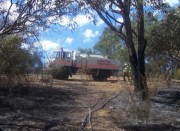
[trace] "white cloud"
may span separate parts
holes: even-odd
[[[67,37],[65,41],[65,43],[71,44],[73,40],[73,38]]]
[[[70,24],[74,22],[80,27],[81,27],[90,23],[91,21],[92,23],[92,20],[90,16],[82,15],[77,15],[76,17],[71,19],[70,17],[66,16],[62,16],[60,20],[58,22],[59,24],[66,27],[70,25]],[[49,18],[52,19],[54,18]]]
[[[83,26],[87,24],[92,21],[92,18],[89,16],[81,15],[79,15],[73,19],[79,26]]]
[[[97,31],[94,32],[90,29],[86,29],[86,30],[83,34],[85,38],[91,38],[95,37],[99,35],[99,32]]]
[[[59,24],[63,26],[68,26],[70,22],[70,18],[67,16],[62,16],[59,21]]]
[[[15,21],[15,18],[16,20],[19,14],[17,12],[17,8],[15,4],[13,3],[12,2],[12,7],[11,4],[10,0],[6,0],[8,1],[1,1],[0,3],[1,7],[0,8],[0,12],[3,11],[8,11],[9,9],[10,8],[10,11],[9,16],[8,16],[11,21]],[[11,6],[11,9],[10,7]]]
[[[58,20],[56,16],[50,17],[48,18],[49,22],[52,22],[57,23],[65,27],[73,28],[68,26],[71,25],[75,23],[77,26],[81,27],[86,25],[90,23],[93,23],[93,19],[95,19],[90,15],[85,15],[79,14],[81,15],[77,15],[75,18],[71,18],[68,16],[63,16],[59,19]],[[104,23],[102,20],[103,19],[100,19],[97,15],[97,20],[95,24],[98,26]]]
[[[38,47],[42,47],[43,49],[43,50],[47,51],[50,50],[54,50],[58,48],[59,44],[51,41],[49,40],[43,40],[39,42],[35,42],[34,45],[34,46]]]
[[[104,22],[95,12],[94,12],[92,12],[90,13],[97,16],[94,18],[90,15],[79,15],[73,19],[75,23],[76,22],[78,25],[79,26],[81,27],[90,23],[93,23],[95,21],[93,20],[97,18],[97,22],[96,20],[94,24],[98,26],[105,23]]]
[[[164,0],[164,2],[166,2],[170,4],[170,6],[173,6],[177,4],[180,4],[180,1],[178,0]]]
[[[91,38],[93,38],[99,35],[99,32],[97,31],[94,32],[90,29],[86,29],[86,30],[83,34],[85,38],[83,41],[83,43],[86,43],[91,41]]]
[[[58,18],[57,16],[51,16],[47,18],[48,22],[51,23],[56,23],[57,22],[58,23],[57,17]]]
[[[6,10],[7,11],[10,7],[11,3],[10,0],[6,0],[8,1],[4,1],[0,2],[1,6],[0,9],[2,10]],[[12,11],[16,10],[16,5],[14,4],[12,4],[12,6],[10,10],[10,12],[14,12]]]

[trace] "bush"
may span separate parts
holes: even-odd
[[[41,57],[38,51],[35,51],[35,48],[22,48],[23,39],[18,36],[8,36],[8,37],[0,39],[0,73],[2,74],[6,74],[10,76],[17,76],[19,75],[31,73],[36,70],[41,70],[43,66],[41,59]]]
[[[180,80],[180,68],[177,68],[175,74],[174,75],[174,79]]]
[[[69,72],[68,68],[64,67],[55,67],[51,68],[51,73],[53,78],[63,80],[67,80],[69,76]]]

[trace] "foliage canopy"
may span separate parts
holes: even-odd
[[[40,54],[37,52],[30,52],[33,50],[30,50],[22,48],[22,40],[20,37],[16,36],[9,36],[5,38],[0,40],[0,64],[0,73],[3,74],[13,75],[26,74],[42,69],[43,65],[42,63]]]

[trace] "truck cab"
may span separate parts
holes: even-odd
[[[51,60],[50,60],[52,64],[53,64],[57,67],[58,66],[62,66],[60,67],[65,66],[70,66],[68,67],[72,66],[73,58],[73,52],[61,49],[62,50],[53,51],[53,54],[51,56]]]
[[[56,79],[68,79],[69,76],[72,76],[72,74],[76,74],[76,73],[79,69],[84,71],[86,74],[91,75],[94,80],[102,81],[105,80],[111,76],[114,72],[118,72],[120,68],[120,64],[119,61],[114,60],[110,59],[107,57],[99,55],[85,54],[81,54],[80,52],[64,50],[61,48],[62,49],[53,52],[50,62],[51,63],[53,68],[54,68],[52,76]]]
[[[52,77],[56,79],[67,80],[69,76],[72,76],[73,62],[73,52],[71,51],[65,50],[64,51],[62,47],[61,50],[57,50],[53,51],[50,57],[49,67],[52,69]]]

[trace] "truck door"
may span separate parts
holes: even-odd
[[[58,56],[54,62],[56,66],[72,66],[72,53],[69,51],[58,51],[60,52],[56,55]]]

